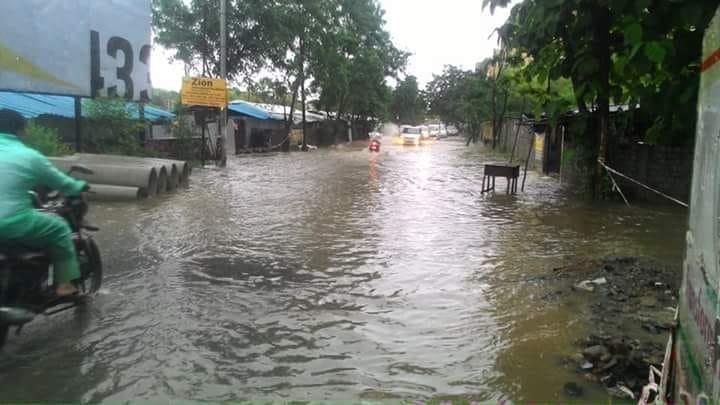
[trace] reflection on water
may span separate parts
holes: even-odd
[[[680,263],[684,212],[588,204],[571,198],[555,180],[529,175],[526,193],[515,196],[479,194],[481,170],[486,154],[448,139],[431,147],[409,148],[386,146],[381,154],[370,154],[364,149],[232,158],[227,169],[196,171],[190,191],[134,205],[120,204],[94,205],[91,219],[103,228],[99,236],[106,264],[106,288],[85,313],[63,315],[31,324],[20,338],[12,337],[0,360],[0,398],[6,401],[110,401],[136,399],[236,400],[254,398],[286,399],[419,398],[446,397],[547,400],[561,398],[562,384],[577,378],[557,361],[585,328],[582,309],[544,298],[545,285],[516,280],[538,274],[578,256],[651,255],[672,263]]]

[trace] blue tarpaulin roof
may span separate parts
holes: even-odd
[[[72,97],[65,96],[47,95],[28,93],[0,92],[0,109],[10,109],[18,112],[27,118],[32,118],[45,114],[71,118],[75,118],[74,109],[74,101]],[[153,106],[145,105],[144,110],[145,119],[152,121],[156,121],[164,118],[171,119],[175,117],[174,114]],[[128,102],[127,106],[129,111],[134,118],[138,118],[139,115],[138,110],[133,103]],[[83,111],[83,116],[86,116],[87,111]]]
[[[246,115],[250,117],[262,120],[270,119],[271,118],[270,114],[266,111],[262,109],[248,103],[240,101],[234,101],[228,105],[228,110],[234,112],[241,114]]]

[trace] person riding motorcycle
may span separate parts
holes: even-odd
[[[75,294],[79,291],[73,282],[81,277],[78,260],[71,236],[72,232],[67,222],[59,216],[34,209],[29,193],[36,187],[46,187],[60,192],[69,197],[80,196],[87,186],[84,181],[77,180],[61,172],[42,154],[24,144],[21,140],[26,122],[23,116],[12,110],[0,109],[0,247],[17,246],[46,251],[53,264],[53,274],[56,295],[62,297]]]

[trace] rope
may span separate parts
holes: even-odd
[[[620,194],[626,205],[627,206],[629,207],[630,205],[627,199],[619,186],[610,172],[606,170],[608,176],[612,182],[613,184],[613,190],[617,190],[619,194]]]
[[[635,184],[640,186],[661,196],[686,208],[688,208],[688,204],[670,196],[658,190],[654,189],[650,187],[611,168],[606,165],[602,160],[598,159],[598,163],[603,167],[609,172],[617,175]]]

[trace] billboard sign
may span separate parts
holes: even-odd
[[[720,396],[720,298],[720,253],[720,178],[720,107],[718,103],[720,99],[720,7],[705,33],[701,72],[691,198],[683,276],[678,313],[679,324],[677,328],[675,364],[673,364],[676,401],[687,403],[717,403]]]
[[[131,100],[150,99],[151,87],[149,72],[151,44],[151,9],[150,0],[1,0],[0,13],[3,17],[3,22],[0,26],[0,90],[6,90],[82,96],[118,96]]]
[[[227,107],[227,90],[226,81],[222,79],[218,79],[199,77],[194,78],[187,78],[183,79],[181,94],[181,102],[185,105],[195,105],[200,106],[215,107],[223,109]]]

